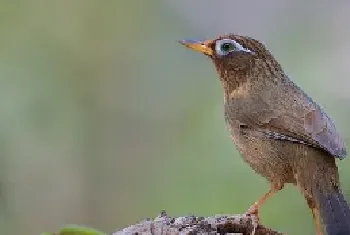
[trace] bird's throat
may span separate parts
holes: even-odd
[[[244,97],[249,94],[248,93],[248,84],[250,81],[250,73],[243,70],[230,71],[224,70],[220,70],[222,71],[218,71],[219,78],[224,90],[225,99],[229,98],[240,97]]]

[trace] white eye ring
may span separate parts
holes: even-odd
[[[216,41],[215,46],[215,50],[217,55],[220,56],[224,56],[228,54],[233,51],[242,51],[250,53],[254,53],[248,49],[244,48],[242,45],[238,43],[234,40],[230,39],[224,39]]]

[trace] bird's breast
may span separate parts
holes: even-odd
[[[282,145],[276,141],[265,138],[258,132],[237,122],[231,122],[227,124],[231,139],[240,153],[244,161],[257,173],[261,175],[271,182],[286,183],[294,183],[294,178],[290,164],[290,158],[294,156],[292,155],[285,154],[283,150],[283,142]]]

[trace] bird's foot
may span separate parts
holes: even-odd
[[[260,221],[258,208],[257,205],[253,204],[248,210],[245,214],[245,216],[250,217],[252,222],[253,229],[251,234],[254,235],[258,226]]]
[[[245,214],[245,215],[249,216],[253,216],[257,218],[259,218],[259,209],[257,205],[255,204],[254,204],[251,206],[250,207]]]

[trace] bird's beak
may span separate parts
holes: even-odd
[[[203,41],[197,40],[188,39],[186,40],[181,40],[178,42],[182,44],[185,46],[191,49],[202,53],[206,55],[211,56],[213,55],[213,51],[210,45],[212,44],[212,42],[211,40],[207,40]]]

